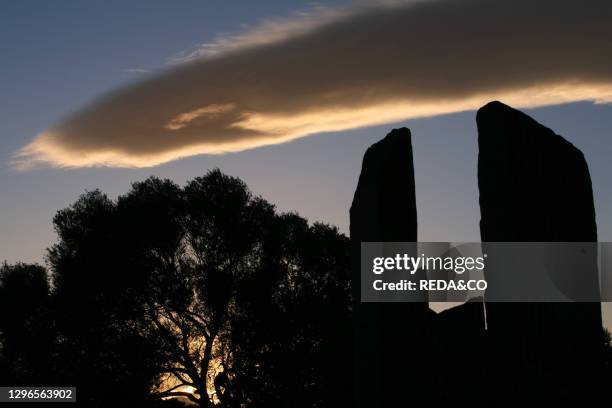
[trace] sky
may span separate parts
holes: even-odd
[[[527,34],[507,37],[507,50],[517,49],[526,71],[509,72],[487,61],[485,67],[504,72],[503,81],[489,81],[486,74],[465,81],[466,86],[479,89],[475,95],[462,88],[435,85],[461,82],[461,73],[483,64],[477,53],[491,48],[490,42],[457,49],[473,33],[463,32],[457,47],[449,40],[452,30],[427,39],[428,46],[442,55],[468,54],[452,63],[422,49],[418,35],[428,35],[431,24],[415,27],[416,33],[374,29],[389,20],[386,12],[364,13],[365,2],[247,1],[56,1],[0,1],[0,261],[44,262],[45,249],[56,240],[51,221],[56,211],[73,203],[82,192],[99,188],[114,197],[127,191],[131,183],[153,175],[172,179],[181,184],[216,167],[245,181],[251,189],[285,211],[296,211],[310,220],[332,223],[348,234],[348,213],[365,149],[394,127],[408,126],[413,136],[420,241],[479,241],[475,108],[490,98],[529,107],[523,110],[579,147],[587,157],[593,181],[600,241],[612,241],[612,163],[612,108],[609,89],[609,52],[602,56],[601,47],[608,42],[601,26],[584,24],[593,15],[579,11],[567,26],[584,34],[589,43],[558,41],[546,50],[551,61],[538,57],[538,41],[531,45]],[[317,63],[318,59],[284,58],[311,50],[307,43],[334,55],[352,41],[355,26],[366,27],[360,43],[339,57],[351,64],[338,71]],[[167,115],[152,115],[159,131],[130,139],[142,128],[129,126],[149,119],[139,113],[163,104],[170,99],[181,106]],[[296,83],[311,71],[339,76],[325,86]],[[373,56],[381,55],[376,64],[361,63],[354,52],[362,48],[373,49]],[[216,83],[189,83],[202,72],[216,72]],[[103,122],[116,137],[92,133],[90,124]],[[183,98],[149,89],[173,89],[174,85],[190,90]],[[242,77],[244,65],[261,74],[262,81],[250,82]],[[365,95],[355,88],[367,76],[369,88],[384,90]],[[407,52],[379,41],[401,37]],[[427,64],[441,65],[448,78],[429,72]],[[120,108],[124,102],[140,107],[127,117]],[[278,82],[278,64],[292,81]],[[454,19],[435,21],[442,32]],[[261,55],[279,63],[270,67],[260,61]],[[417,77],[406,90],[400,78]],[[454,1],[474,8],[479,0]],[[395,92],[409,92],[408,100],[399,100]],[[250,121],[236,125],[236,118],[246,114]],[[564,52],[577,53],[563,65]],[[200,88],[214,85],[216,92],[206,93]],[[221,100],[225,89],[235,100]],[[304,101],[297,100],[296,89],[304,92]],[[545,83],[549,87],[541,91],[533,83]],[[432,13],[424,6],[419,19]],[[417,17],[406,11],[405,18],[412,22]],[[265,128],[261,123],[275,123],[276,129]],[[325,28],[340,21],[342,29]],[[205,62],[190,62],[195,55]],[[320,84],[320,76],[307,77]],[[217,130],[225,137],[214,139]],[[491,83],[509,84],[501,88]],[[374,36],[379,42],[365,41]]]

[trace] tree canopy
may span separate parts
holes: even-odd
[[[271,203],[251,193],[242,181],[215,169],[181,187],[171,181],[153,177],[133,184],[131,190],[114,201],[98,189],[82,195],[74,204],[58,212],[53,221],[59,240],[48,250],[48,274],[43,267],[28,265],[3,266],[0,291],[10,292],[15,299],[1,296],[3,306],[29,293],[19,314],[2,313],[2,364],[13,366],[4,382],[30,384],[37,375],[43,384],[77,385],[79,402],[91,406],[106,406],[114,402],[169,404],[164,398],[175,397],[205,407],[315,407],[338,406],[350,398],[352,346],[348,239],[334,227],[320,223],[310,224],[296,213],[279,213]],[[31,343],[19,347],[19,336],[29,337],[29,329],[38,333]],[[36,319],[36,324],[26,324],[27,319]]]

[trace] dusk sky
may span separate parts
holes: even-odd
[[[458,87],[434,89],[429,84],[460,81],[462,69],[481,64],[476,58],[478,46],[455,66],[444,65],[449,77],[436,75],[436,64],[446,64],[445,58],[408,48],[405,56],[389,45],[368,43],[360,45],[389,51],[390,56],[366,67],[373,79],[369,86],[383,91],[365,96],[355,90],[360,67],[338,74],[344,81],[333,94],[317,84],[300,83],[301,88],[312,89],[309,102],[290,92],[284,100],[281,91],[267,92],[263,85],[248,83],[251,94],[241,94],[240,82],[218,82],[231,79],[238,61],[254,61],[254,69],[270,75],[263,82],[292,90],[309,69],[328,72],[307,59],[283,60],[281,51],[265,44],[254,52],[233,49],[237,36],[271,30],[271,42],[277,41],[275,29],[281,28],[285,48],[298,55],[306,44],[329,43],[316,19],[332,25],[337,18],[346,27],[330,37],[329,56],[334,54],[333,41],[348,41],[352,23],[375,24],[354,11],[374,2],[320,2],[269,0],[264,2],[242,1],[38,1],[1,1],[0,6],[0,187],[0,260],[44,262],[45,249],[55,241],[51,220],[56,211],[75,201],[82,192],[99,188],[113,197],[127,191],[131,183],[152,175],[170,178],[181,184],[215,167],[244,180],[252,190],[285,211],[294,210],[311,220],[332,223],[348,234],[348,213],[365,149],[394,127],[408,126],[413,134],[420,241],[478,241],[477,138],[474,109],[483,101],[498,98],[523,110],[582,149],[588,161],[593,182],[600,241],[612,241],[612,137],[612,96],[608,53],[600,56],[601,44],[557,44],[551,35],[550,64],[539,68],[537,58],[525,62],[528,79],[524,84],[515,79],[524,73],[505,72],[508,88],[491,88],[485,74],[465,80],[468,85],[478,87],[478,94],[470,94]],[[171,101],[179,105],[157,133],[139,134],[131,121],[145,120],[147,109],[161,109]],[[191,96],[172,95],[172,86],[186,86],[199,71],[220,72],[214,86],[209,98],[196,88]],[[416,89],[407,100],[398,100],[396,82],[414,54],[416,66],[432,62],[431,75],[417,69],[405,75],[422,75],[407,82]],[[212,45],[238,58],[215,67],[183,62],[189,55],[205,53]],[[261,54],[281,63],[288,81],[276,80],[278,66],[268,69],[259,59]],[[135,101],[140,109],[127,119],[117,106]],[[441,51],[456,49],[442,34],[434,43]],[[247,112],[245,106],[256,110],[247,123],[228,122]],[[97,119],[111,135],[88,133]],[[306,41],[291,40],[305,29],[315,32]],[[567,55],[568,69],[556,68],[565,51],[579,54]],[[96,102],[97,98],[119,88],[109,101]],[[393,71],[394,58],[409,58]],[[261,105],[250,102],[262,88]],[[322,126],[307,113],[326,119]],[[608,43],[599,26],[592,30]],[[347,51],[342,60],[353,61],[354,55]],[[223,89],[236,100],[223,100]],[[159,119],[160,112],[152,112],[152,121]],[[593,64],[581,59],[591,54]],[[147,83],[135,91],[131,85]],[[169,89],[166,94],[149,89]]]

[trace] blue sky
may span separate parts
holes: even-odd
[[[310,6],[310,2],[267,1],[263,2],[241,1],[53,1],[4,1],[0,4],[0,160],[0,261],[42,261],[46,248],[56,239],[50,221],[57,210],[70,204],[84,191],[99,188],[114,197],[128,189],[131,182],[153,175],[170,178],[182,183],[215,167],[245,180],[254,192],[263,196],[283,210],[295,210],[312,221],[320,220],[338,225],[343,232],[348,232],[348,212],[365,149],[386,134],[392,127],[407,126],[413,131],[419,219],[419,239],[423,241],[478,241],[477,138],[473,111],[340,132],[318,134],[287,143],[217,156],[205,155],[192,157],[149,168],[139,169],[100,168],[62,169],[42,167],[27,171],[15,171],[8,163],[13,153],[26,144],[37,134],[102,93],[140,79],[142,74],[131,71],[135,69],[161,70],[170,58],[199,44],[211,41],[221,34],[237,33],[269,16],[285,16]],[[610,182],[612,149],[612,106],[583,102],[526,110],[528,114],[570,140],[584,152],[590,166],[594,186],[600,241],[612,241],[612,186]]]

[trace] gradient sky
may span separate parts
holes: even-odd
[[[126,191],[131,183],[152,175],[171,178],[180,184],[214,167],[245,180],[252,190],[274,203],[282,210],[295,210],[312,221],[319,220],[338,225],[343,232],[348,232],[348,212],[365,149],[386,134],[393,127],[408,126],[413,133],[420,241],[479,241],[479,211],[476,173],[477,147],[474,111],[464,112],[348,131],[314,135],[288,143],[217,156],[196,156],[145,169],[88,168],[80,169],[56,169],[44,167],[26,171],[13,170],[8,163],[13,153],[26,144],[37,134],[102,93],[143,78],[140,70],[161,71],[172,57],[223,34],[238,33],[270,16],[287,16],[311,6],[311,2],[278,0],[261,2],[243,1],[95,1],[65,0],[59,1],[1,0],[0,5],[0,160],[0,260],[42,262],[46,248],[56,240],[50,221],[57,210],[70,204],[84,191],[100,188],[113,197]],[[612,136],[612,106],[583,102],[526,110],[532,116],[569,140],[583,151],[589,163],[594,187],[600,241],[612,241]]]

